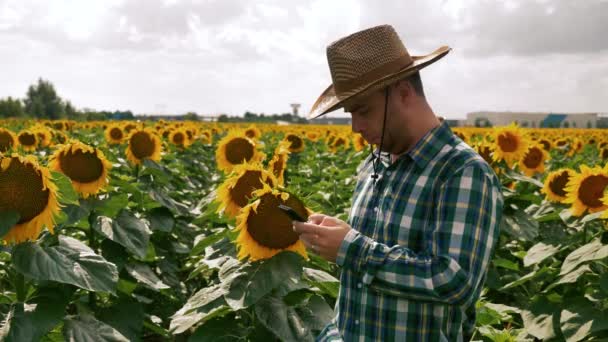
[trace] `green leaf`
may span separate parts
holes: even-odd
[[[115,220],[104,216],[98,216],[93,225],[93,229],[109,239],[120,244],[135,255],[143,259],[146,256],[149,240],[152,233],[146,222],[136,217],[130,212],[126,210],[121,210]]]
[[[559,320],[560,308],[543,297],[541,297],[533,301],[530,307],[522,310],[521,315],[526,331],[531,335],[541,340],[548,340],[556,337],[560,335],[559,327],[560,325]]]
[[[191,256],[198,255],[204,252],[205,248],[219,241],[228,235],[229,231],[228,229],[219,229],[221,230],[214,231],[209,235],[197,242],[195,246],[191,249],[190,254]]]
[[[539,225],[537,221],[530,219],[529,215],[525,212],[523,210],[519,210],[511,215],[503,215],[503,218],[501,222],[501,231],[505,232],[514,238],[529,241],[533,241],[538,235],[538,227]]]
[[[608,245],[603,245],[599,239],[595,239],[589,243],[580,247],[574,251],[569,254],[565,259],[563,263],[560,271],[560,275],[563,275],[572,271],[579,265],[585,262],[595,260],[600,260],[608,257]]]
[[[545,267],[542,268],[531,272],[512,282],[505,285],[501,288],[498,290],[503,291],[521,285],[534,279],[540,276],[549,271],[549,268]]]
[[[240,265],[226,262],[222,267],[219,273],[223,289],[227,291],[225,298],[229,305],[235,310],[239,310],[250,306],[274,289],[278,287],[287,280],[289,280],[297,282],[301,277],[303,269],[303,258],[297,253],[286,251],[278,254],[269,259],[252,263],[247,263]]]
[[[259,301],[255,306],[255,313],[262,324],[282,341],[297,341],[314,340],[311,330],[307,327],[305,323],[299,316],[295,309],[286,305],[280,297],[270,296],[266,296]]]
[[[179,334],[189,329],[194,325],[203,323],[210,319],[223,316],[232,311],[223,297],[226,292],[219,284],[209,287],[203,288],[196,293],[188,300],[186,304],[171,317],[170,330],[173,334]]]
[[[129,193],[121,193],[119,194],[111,194],[108,199],[102,201],[96,206],[95,210],[102,215],[112,218],[116,216],[120,211],[128,207],[129,201]]]
[[[140,303],[129,298],[121,297],[119,301],[111,306],[100,309],[98,315],[99,320],[111,326],[117,330],[130,341],[137,341],[141,338],[143,329],[144,311],[143,307]]]
[[[316,286],[318,288],[324,293],[332,297],[333,298],[337,298],[340,284],[339,280],[328,273],[324,271],[310,268],[304,268],[304,274],[307,279],[312,286]]]
[[[138,281],[146,285],[150,288],[158,291],[164,289],[170,288],[169,286],[163,283],[149,266],[145,264],[141,263],[132,263],[126,265],[125,268],[128,274],[130,275]]]
[[[0,212],[0,239],[6,235],[14,225],[15,225],[19,222],[20,216],[18,212],[10,211],[8,212]]]
[[[526,182],[534,185],[540,188],[543,188],[543,183],[533,178],[508,170],[506,173],[507,176],[511,178],[522,182]]]
[[[193,335],[189,338],[188,342],[231,342],[241,340],[249,340],[246,338],[248,330],[235,324],[235,317],[225,316],[219,318],[210,320],[197,328]]]
[[[7,323],[8,330],[6,335],[0,334],[0,340],[8,342],[33,341],[37,341],[41,339],[43,335],[47,333],[60,323],[65,313],[66,307],[75,288],[62,286],[63,287],[42,287],[37,290],[35,296],[29,304],[19,303],[14,304],[13,310],[10,319]]]
[[[58,199],[60,203],[65,205],[70,204],[78,205],[79,203],[78,199],[79,199],[78,193],[75,191],[71,181],[67,176],[59,172],[51,171],[51,174],[53,182],[58,188]]]
[[[153,190],[149,192],[150,199],[151,198],[163,206],[179,214],[184,215],[189,215],[189,210],[187,206],[174,200],[170,197],[166,193],[159,190]]]
[[[600,288],[604,293],[606,295],[608,295],[608,273],[605,272],[601,274],[599,282]]]
[[[165,207],[159,207],[150,209],[147,213],[147,217],[150,222],[150,228],[156,231],[171,232],[175,224],[175,219],[173,214],[170,210]]]
[[[519,271],[519,264],[510,260],[502,258],[496,258],[492,260],[492,261],[496,267],[500,267],[511,270],[515,271]]]
[[[532,247],[528,250],[526,255],[524,258],[524,266],[527,267],[537,264],[541,262],[545,259],[555,254],[560,250],[560,246],[555,246],[546,244],[542,242],[539,242]]]
[[[560,317],[561,330],[567,342],[572,342],[584,340],[591,334],[601,331],[608,330],[608,317],[605,312],[594,307],[594,304],[583,298],[569,301],[567,308],[562,309]]]
[[[105,342],[128,342],[129,340],[117,330],[110,326],[98,320],[93,316],[86,314],[82,314],[78,316],[68,316],[64,321],[64,326],[63,333],[66,340],[71,341]]]
[[[583,265],[575,270],[566,274],[561,276],[560,279],[556,282],[547,287],[543,292],[547,292],[551,290],[555,287],[561,284],[571,283],[575,283],[578,279],[580,277],[584,274],[588,272],[591,272],[591,268],[587,265]]]
[[[311,330],[315,332],[319,332],[333,319],[335,315],[333,310],[323,298],[322,296],[316,295],[312,295],[305,305],[296,307],[295,309],[306,326]]]
[[[117,269],[115,265],[107,261],[81,242],[73,238],[59,235],[59,245],[50,247],[42,246],[37,243],[27,242],[16,245],[13,251],[13,264],[19,272],[35,280],[51,280],[74,285],[87,290],[114,293],[118,278]]]

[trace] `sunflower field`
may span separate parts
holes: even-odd
[[[348,126],[237,124],[189,122],[92,122],[0,120],[0,341],[311,341],[332,317],[339,286],[340,268],[307,250],[292,229],[291,219],[277,207],[285,203],[303,217],[315,211],[347,219],[359,164],[371,151],[363,137],[353,134]],[[608,132],[590,129],[525,129],[512,125],[493,128],[453,128],[454,132],[492,165],[502,182],[505,202],[500,238],[477,309],[475,341],[584,341],[608,339],[608,158]]]

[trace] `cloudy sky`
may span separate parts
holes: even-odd
[[[425,54],[443,44],[454,48],[448,56],[422,72],[427,96],[436,113],[452,118],[464,118],[467,112],[483,110],[578,112],[608,112],[608,20],[608,0],[487,0],[314,0],[0,0],[0,98],[8,96],[23,98],[29,85],[41,77],[52,82],[61,96],[80,108],[86,107],[101,110],[130,109],[136,113],[183,113],[189,111],[210,115],[221,113],[241,115],[246,111],[273,113],[290,112],[290,103],[301,103],[303,111],[307,111],[321,91],[331,82],[324,51],[327,45],[343,36],[364,28],[386,23],[395,27],[411,54]]]

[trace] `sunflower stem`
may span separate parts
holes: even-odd
[[[23,274],[17,271],[16,274],[15,278],[15,282],[16,294],[18,302],[25,302],[26,292],[25,279]]]

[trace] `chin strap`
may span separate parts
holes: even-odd
[[[381,140],[377,156],[373,154],[373,148],[370,143],[371,154],[372,152],[373,171],[372,178],[375,184],[379,176],[377,172],[377,164],[382,154],[383,141],[384,141],[385,128],[387,117],[387,111],[389,91],[389,85],[385,89],[385,100],[384,113],[382,131],[381,136]]]

